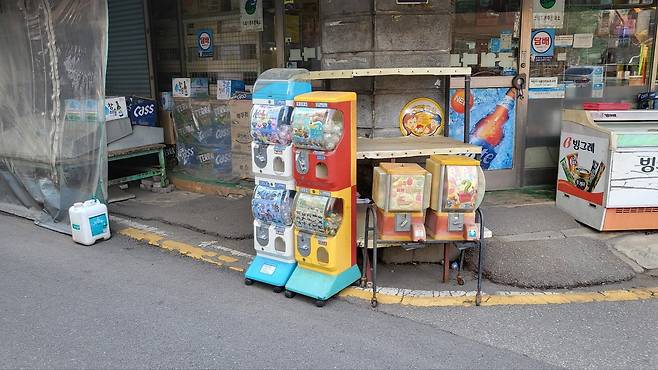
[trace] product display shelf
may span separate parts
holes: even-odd
[[[471,95],[471,67],[415,67],[413,68],[380,68],[316,71],[311,71],[297,77],[306,80],[319,80],[346,79],[364,77],[403,76],[434,76],[438,77],[436,85],[439,92],[442,87],[443,96],[439,96],[440,100],[450,102],[451,77],[463,77],[464,81],[464,97],[466,102],[470,101]],[[468,143],[469,139],[468,134],[470,131],[470,110],[466,109],[464,113],[464,143]],[[446,138],[449,137],[449,125],[446,125],[443,134]],[[372,127],[370,137],[374,137],[374,127]]]
[[[108,186],[144,179],[156,176],[160,176],[160,183],[162,187],[166,187],[166,165],[164,153],[165,145],[163,144],[156,144],[139,147],[108,152],[108,162],[110,162],[156,154],[158,155],[158,167],[142,169],[144,170],[136,174],[119,178],[108,180]]]
[[[478,156],[481,152],[481,147],[475,145],[462,143],[453,139],[441,136],[431,136],[427,137],[407,137],[357,138],[357,159],[381,159],[426,156],[437,154],[455,154],[471,156]]]
[[[365,219],[364,238],[361,246],[363,261],[361,283],[361,287],[364,288],[368,286],[368,279],[372,284],[372,290],[371,305],[374,309],[378,304],[376,293],[377,287],[377,251],[380,245],[415,246],[421,249],[423,245],[443,244],[444,248],[443,265],[444,265],[443,276],[443,283],[447,282],[449,275],[449,261],[447,244],[454,243],[460,253],[458,272],[457,278],[458,284],[463,285],[463,279],[461,276],[461,272],[463,265],[465,249],[477,248],[478,254],[477,289],[475,299],[475,303],[478,307],[481,302],[481,292],[482,266],[484,259],[485,235],[484,221],[481,210],[479,208],[475,211],[476,215],[475,221],[480,224],[480,239],[472,241],[436,240],[430,239],[418,242],[408,241],[403,242],[397,241],[386,241],[379,238],[377,227],[377,214],[376,210],[377,206],[373,203],[369,203],[365,211]],[[370,245],[373,251],[372,262],[369,262],[367,251]],[[372,232],[372,241],[369,236]]]

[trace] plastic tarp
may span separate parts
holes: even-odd
[[[107,195],[107,162],[104,120],[104,85],[107,44],[107,2],[103,0],[0,0],[0,210],[32,219],[38,224],[57,231],[69,233],[68,208],[75,202],[96,198],[103,202]]]
[[[186,98],[174,98],[173,116],[177,134],[177,147],[178,169],[187,174],[205,180],[229,180],[233,178],[232,160],[231,119],[229,101]]]

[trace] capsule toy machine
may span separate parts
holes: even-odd
[[[292,210],[295,191],[294,182],[290,181],[273,180],[268,178],[256,178],[256,185],[252,202],[252,213],[254,217],[254,245],[256,252],[256,256],[245,273],[245,284],[250,285],[256,281],[272,285],[275,292],[281,292],[293,271],[296,265],[294,254],[294,245],[292,219]]]
[[[257,254],[245,274],[245,284],[250,285],[255,281],[272,285],[277,293],[282,290],[296,266],[294,255],[294,244],[292,220],[292,204],[296,190],[293,175],[293,157],[290,121],[294,96],[311,90],[310,83],[295,78],[307,71],[302,69],[271,69],[260,75],[254,86],[253,99],[254,104],[251,111],[252,165],[256,185],[252,202],[252,211],[254,218],[254,246]]]
[[[311,91],[311,84],[307,81],[298,80],[299,76],[307,72],[303,69],[277,69],[268,70],[261,74],[254,85],[251,115],[252,153],[252,169],[255,175],[261,177],[271,177],[279,179],[293,179],[293,152],[290,121],[294,103],[294,96]]]
[[[314,92],[297,96],[291,122],[293,133],[292,137],[295,157],[294,176],[298,186],[333,191],[341,190],[356,184],[355,156],[356,148],[356,130],[350,126],[355,124],[355,120],[348,116],[349,112],[354,105],[355,93],[347,92]]]
[[[351,92],[313,92],[295,97],[295,109],[292,116],[293,140],[295,155],[294,175],[297,189],[294,206],[295,258],[298,264],[286,285],[286,296],[290,298],[297,293],[313,298],[318,306],[323,306],[325,301],[360,278],[360,272],[356,260],[356,94]]]
[[[426,161],[426,168],[432,175],[431,185],[430,208],[427,213],[425,224],[427,229],[428,238],[435,240],[458,241],[472,241],[480,239],[480,225],[476,224],[475,212],[483,200],[485,191],[485,178],[479,161],[467,157],[455,155],[433,155]]]
[[[564,110],[562,114],[562,128],[561,132],[556,199],[557,207],[572,215],[575,219],[599,231],[658,229],[658,110],[597,111],[577,110]]]
[[[432,174],[415,163],[383,163],[374,168],[373,183],[373,199],[376,206],[378,235],[381,240],[402,241],[421,241],[426,239],[425,220],[425,211],[429,206]]]

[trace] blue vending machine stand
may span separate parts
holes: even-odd
[[[265,71],[258,78],[253,89],[253,106],[251,112],[252,156],[252,170],[255,176],[256,187],[252,201],[252,210],[254,217],[254,245],[256,252],[255,258],[245,273],[245,284],[250,285],[257,281],[274,286],[274,292],[281,292],[297,265],[294,254],[294,234],[292,220],[292,204],[296,188],[293,173],[294,163],[290,120],[294,106],[294,96],[312,91],[310,82],[298,79],[302,75],[309,72],[304,69],[283,69],[278,68]]]

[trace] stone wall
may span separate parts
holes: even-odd
[[[319,3],[322,28],[322,66],[324,70],[367,68],[408,67],[433,67],[448,66],[451,43],[451,21],[454,4],[449,0],[430,0],[428,5],[398,5],[395,0],[324,0]],[[374,124],[376,136],[400,136],[398,121],[399,112],[408,101],[420,97],[429,97],[439,101],[445,109],[442,89],[435,86],[436,78],[424,77],[393,76],[391,77],[361,78],[346,80],[334,80],[330,82],[331,89],[354,91],[358,92],[358,122],[359,134],[363,136],[369,135]]]

